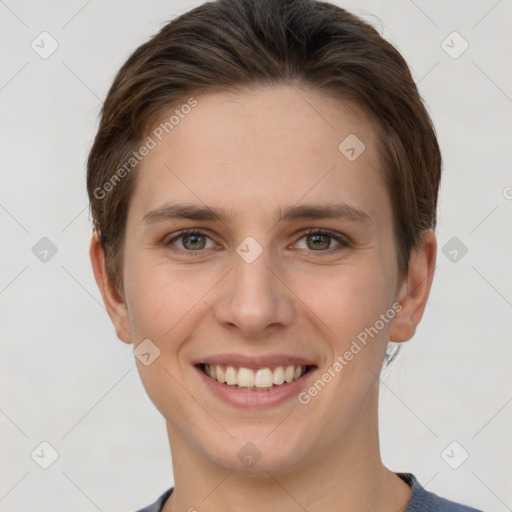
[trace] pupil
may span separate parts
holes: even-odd
[[[313,245],[314,248],[328,248],[329,244],[329,240],[328,242],[329,237],[325,235],[312,235]]]
[[[200,243],[202,236],[200,235],[185,235],[184,238],[184,243],[185,247],[188,242],[191,242],[192,246],[192,248],[197,248],[198,244],[201,245]]]

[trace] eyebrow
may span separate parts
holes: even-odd
[[[321,219],[344,219],[355,222],[367,224],[373,222],[370,216],[365,212],[359,208],[345,204],[335,204],[317,205],[309,204],[311,205],[294,206],[286,208],[279,217],[282,220]]]
[[[277,209],[278,222],[283,220],[287,221],[307,219],[335,219],[346,220],[359,223],[368,224],[373,222],[371,217],[364,211],[356,207],[346,204],[324,204],[320,205],[312,204],[286,207],[283,211]],[[218,221],[226,223],[233,218],[233,214],[228,214],[225,210],[202,205],[189,204],[168,203],[148,212],[142,217],[142,225],[148,225],[161,222],[172,219],[185,219],[205,221]]]
[[[142,224],[146,225],[160,222],[172,219],[209,220],[215,220],[223,222],[227,222],[230,218],[224,210],[201,205],[189,204],[168,203],[148,212],[142,217]]]

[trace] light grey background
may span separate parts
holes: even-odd
[[[0,425],[1,433],[0,511],[133,511],[151,502],[174,482],[164,421],[145,394],[136,370],[131,347],[117,339],[93,278],[88,252],[91,229],[85,185],[85,159],[95,133],[100,105],[117,70],[133,50],[169,20],[201,2],[181,1],[33,1],[0,0],[1,67],[0,72],[1,129],[0,249],[1,365]],[[445,162],[439,205],[438,264],[430,301],[415,338],[404,346],[398,360],[383,375],[380,412],[382,455],[387,466],[396,471],[413,472],[429,490],[488,511],[512,510],[512,385],[511,368],[512,270],[512,180],[510,147],[512,142],[511,1],[356,0],[337,2],[374,24],[402,53],[409,63],[436,126]],[[45,60],[31,48],[32,40],[41,47],[42,31],[46,31],[58,42],[58,49]],[[31,250],[45,236],[55,244],[57,253],[43,264]],[[46,440],[60,455],[47,470],[38,465],[51,451],[38,445]],[[469,249],[465,255],[449,246],[444,254],[442,249],[454,236]],[[450,468],[462,459],[464,449],[470,456],[458,469]],[[464,47],[464,39],[470,47],[453,59]]]

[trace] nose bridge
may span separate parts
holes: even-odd
[[[270,329],[275,329],[279,325],[286,325],[292,320],[293,310],[289,293],[271,269],[274,265],[270,247],[261,245],[253,237],[247,237],[236,247],[236,252],[233,256],[233,271],[229,273],[228,282],[217,305],[215,313],[217,320],[225,326],[235,326],[242,331],[248,337],[257,337],[268,335]]]
[[[244,242],[237,249],[237,257],[234,258],[234,267],[233,278],[235,287],[234,292],[240,297],[256,294],[262,297],[255,297],[265,299],[265,304],[269,304],[276,299],[274,291],[275,286],[272,281],[276,279],[268,268],[272,266],[272,259],[268,248],[259,250]]]

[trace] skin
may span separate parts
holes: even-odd
[[[409,486],[384,466],[380,458],[377,415],[379,375],[388,340],[402,342],[411,338],[422,316],[431,287],[436,254],[436,238],[431,229],[423,233],[422,246],[411,255],[408,278],[399,280],[390,197],[380,174],[375,132],[368,117],[353,105],[315,92],[281,85],[236,93],[212,93],[196,96],[198,104],[141,163],[128,214],[124,252],[123,295],[108,282],[103,251],[95,234],[89,250],[95,277],[119,338],[136,346],[148,337],[160,350],[160,355],[149,367],[135,359],[145,390],[166,420],[176,487],[164,511],[247,511],[267,509],[286,511],[365,510],[397,512],[405,508],[411,493]],[[217,353],[249,354],[294,354],[316,362],[319,377],[349,348],[352,341],[397,302],[402,310],[305,406],[295,398],[267,408],[242,408],[223,402],[206,388],[192,362]],[[342,204],[358,207],[370,217],[368,222],[339,219],[280,220],[275,211],[299,204]],[[224,209],[233,216],[223,222],[215,220],[170,219],[148,225],[141,223],[146,213],[170,201]],[[319,250],[302,231],[308,228],[321,228],[350,237],[348,247],[327,236]],[[349,134],[355,134],[365,143],[366,150],[352,163],[337,148]],[[250,235],[263,249],[258,258],[249,265],[235,250]],[[181,237],[169,244],[181,229],[198,228],[208,236],[199,250]],[[249,441],[261,452],[261,458],[251,469],[243,465],[236,454]],[[188,254],[177,254],[173,249],[188,250]]]

